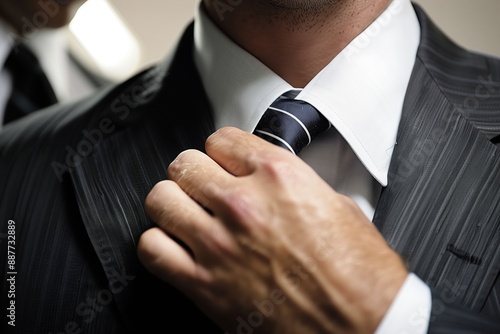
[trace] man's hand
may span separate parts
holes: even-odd
[[[400,257],[388,246],[383,238],[352,200],[335,192],[303,161],[284,149],[272,145],[253,135],[234,128],[224,128],[211,135],[206,142],[206,154],[192,149],[181,153],[168,169],[168,180],[157,184],[146,199],[147,214],[160,226],[146,231],[140,239],[138,253],[141,261],[151,272],[179,289],[230,334],[238,331],[272,333],[373,333],[404,281],[408,273]]]

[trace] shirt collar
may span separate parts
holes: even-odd
[[[365,167],[382,186],[387,185],[389,164],[396,141],[396,137],[406,90],[413,67],[420,38],[419,23],[410,0],[394,0],[386,10],[365,30],[359,35],[308,84],[297,97],[314,105],[344,137]],[[200,6],[195,14],[195,61],[213,110],[216,128],[227,126],[236,126],[246,131],[251,132],[266,109],[279,95],[293,88],[257,59],[234,43],[211,22]]]
[[[70,79],[68,75],[69,62],[68,53],[68,43],[69,31],[66,25],[65,27],[55,29],[51,28],[43,29],[38,30],[35,38],[30,38],[26,39],[25,43],[33,52],[37,57],[47,77],[53,88],[55,93],[59,100],[65,100],[70,98]]]
[[[69,59],[67,54],[69,32],[67,27],[55,29],[47,28],[38,30],[31,35],[24,38],[16,34],[4,21],[0,20],[0,71],[3,67],[12,49],[18,43],[23,43],[32,51],[39,61],[57,96],[60,100],[69,99],[69,79],[68,74]]]

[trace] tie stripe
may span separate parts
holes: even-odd
[[[310,144],[314,137],[331,126],[330,122],[310,104],[304,101],[294,99],[296,92],[287,92],[278,98],[266,111],[254,130],[254,134],[268,141],[291,151],[292,153],[297,154],[306,146]]]
[[[273,139],[281,143],[283,145],[277,145],[280,146],[284,146],[293,153],[296,154],[296,153],[292,147],[283,139],[271,133],[261,130],[255,130],[255,132],[261,135],[260,137],[265,139],[271,142],[273,142],[272,139]],[[266,138],[266,136],[268,137],[270,138]]]
[[[304,130],[308,137],[308,141],[307,145],[309,145],[312,139],[308,129],[307,128],[302,122],[302,121],[292,114],[284,110],[277,108],[273,107],[269,107],[269,109],[277,111],[287,115],[293,118]]]

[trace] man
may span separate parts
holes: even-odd
[[[68,50],[68,33],[67,26],[80,6],[85,2],[81,0],[48,0],[44,1],[30,0],[19,1],[9,0],[0,3],[0,81],[3,89],[0,95],[0,125],[13,121],[28,114],[57,102],[65,102],[80,98],[94,91],[97,87],[108,83],[108,81],[86,69]]]
[[[383,333],[462,332],[496,333],[500,325],[474,314],[470,310],[499,317],[496,284],[499,271],[493,270],[488,287],[482,291],[472,283],[485,284],[476,275],[490,252],[496,253],[498,245],[490,240],[472,241],[474,234],[489,238],[498,235],[498,212],[493,219],[488,211],[498,202],[485,203],[469,192],[483,191],[490,187],[481,176],[494,179],[498,172],[485,170],[484,160],[471,157],[472,146],[497,150],[492,144],[498,142],[498,134],[483,132],[484,145],[457,138],[465,122],[474,124],[482,103],[498,99],[498,70],[469,71],[480,59],[461,50],[428,25],[418,10],[422,36],[406,99],[395,148],[384,144],[383,129],[391,120],[391,110],[384,98],[398,99],[397,89],[385,90],[397,79],[404,79],[405,75],[393,75],[407,69],[404,48],[412,50],[411,15],[405,16],[404,8],[398,15],[408,26],[400,25],[405,39],[384,40],[398,24],[395,7],[390,7],[366,31],[351,42],[325,69],[322,62],[321,35],[325,31],[326,43],[343,46],[343,35],[335,40],[335,23],[345,20],[351,8],[324,2],[335,20],[306,21],[306,10],[296,3],[268,1],[269,6],[239,7],[225,20],[217,20],[217,7],[212,7],[212,18],[229,36],[296,87],[306,87],[297,97],[317,105],[355,149],[361,140],[362,150],[355,152],[369,171],[378,154],[357,128],[360,122],[368,122],[365,130],[392,161],[386,181],[382,163],[370,173],[384,185],[373,220],[392,246],[408,261],[409,269],[425,280],[433,288],[432,301],[426,301],[426,290],[414,283],[398,259],[373,233],[357,210],[339,194],[323,192],[321,182],[295,159],[251,137],[233,130],[220,131],[206,141],[206,155],[191,151],[182,153],[169,167],[168,182],[159,183],[148,198],[148,212],[166,233],[158,229],[150,230],[141,240],[139,251],[144,263],[157,275],[180,289],[228,331],[244,329],[267,332],[305,333],[372,332],[376,329]],[[319,48],[312,55],[322,73],[308,76],[303,73],[312,68],[296,64],[312,62],[300,50],[301,37],[313,38],[309,49]],[[258,38],[246,35],[246,25],[256,26],[268,33]],[[459,66],[438,62],[434,57],[464,61]],[[272,6],[282,6],[283,24],[279,25],[279,12],[272,12]],[[477,229],[489,221],[491,229],[485,235]],[[459,78],[470,80],[468,90],[455,81]],[[385,56],[392,67],[384,67],[384,60],[375,60],[378,54]],[[374,105],[354,100],[355,92]],[[346,73],[358,75],[353,86]],[[211,65],[217,67],[217,57],[210,53]],[[372,90],[382,96],[375,99],[365,90]],[[279,51],[287,49],[287,58],[276,56]],[[357,8],[358,20],[362,22],[363,10]],[[498,112],[498,106],[492,106],[489,115]],[[463,191],[473,202],[455,193]],[[348,68],[354,64],[362,68],[358,71]],[[227,58],[222,63],[234,70]],[[377,53],[377,47],[386,47],[385,52]],[[457,144],[448,151],[443,145]],[[272,23],[258,20],[273,17]],[[439,43],[429,35],[439,35]],[[325,85],[329,93],[320,94]],[[301,154],[308,163],[309,154]],[[298,41],[296,46],[287,37]],[[414,86],[417,82],[427,88]]]
[[[417,332],[474,330],[481,333],[499,329],[497,323],[484,317],[497,317],[498,240],[496,230],[499,218],[495,138],[498,134],[498,61],[464,51],[443,36],[422,11],[408,1],[307,2],[305,7],[296,2],[270,1],[240,2],[202,1],[193,25],[188,25],[172,57],[118,85],[101,90],[98,94],[76,105],[50,108],[6,127],[0,138],[1,231],[16,250],[0,262],[5,276],[1,305],[9,312],[4,331],[71,332],[143,332],[173,329],[188,332],[202,327],[204,333],[247,332],[280,328],[279,317],[288,321],[295,330],[314,328],[329,331],[391,332],[391,328]],[[333,124],[299,153],[306,163],[250,134],[270,105],[281,95],[311,103]],[[168,279],[164,271],[154,271],[173,286],[151,275],[139,262],[136,253],[141,234],[152,226],[143,204],[154,185],[164,179],[167,166],[173,180],[147,198],[153,210],[166,194],[175,198],[157,213],[147,210],[175,239],[160,239],[159,252],[141,242],[141,249],[154,256],[161,252],[181,279]],[[262,265],[269,252],[248,238],[234,242],[221,223],[229,221],[236,232],[249,228],[242,223],[271,222],[277,245],[297,242],[297,261],[279,263],[288,254],[286,247],[269,266]],[[268,321],[260,323],[268,300],[252,299],[251,283],[269,276],[270,269],[281,280],[278,292],[268,296],[273,303],[295,295],[284,290],[304,281],[306,293],[293,300],[313,312],[301,316],[288,302]],[[301,224],[280,239],[279,226],[309,212],[315,213],[314,226],[329,228],[328,219],[333,215],[331,229],[319,243]],[[223,253],[235,254],[235,244],[260,256],[248,256],[251,272],[241,271],[243,279],[232,281],[226,270],[232,269]],[[312,243],[321,245],[315,260],[331,260],[333,252],[348,255],[328,266],[302,266]],[[336,299],[320,301],[320,314],[308,298],[320,287]],[[325,283],[332,271],[347,290],[345,294]],[[191,253],[205,279],[188,275]],[[374,277],[358,290],[346,283],[357,278]],[[230,292],[249,290],[237,300],[226,299],[224,281]],[[206,238],[196,224],[215,223]],[[190,202],[184,191],[206,208],[217,220]],[[201,239],[217,247],[211,253],[195,242]],[[256,299],[275,291],[262,283]],[[236,303],[230,316],[220,305],[227,301]],[[325,280],[307,281],[306,277],[317,278],[317,272],[325,272]],[[247,197],[236,196],[235,188],[248,190]],[[236,126],[246,131],[226,129],[207,137],[226,126]],[[355,205],[327,185],[354,199]],[[258,196],[266,183],[268,196]],[[239,313],[255,306],[259,312]],[[143,257],[149,268],[155,270],[149,258]],[[222,183],[228,186],[228,193],[220,192]],[[279,201],[295,204],[283,209]],[[221,275],[214,277],[207,263]],[[213,176],[211,184],[204,181],[206,175]],[[258,181],[248,188],[245,181]],[[365,260],[373,254],[373,265]],[[186,230],[183,221],[194,225]],[[194,304],[181,293],[196,299]],[[405,307],[401,318],[396,311]]]

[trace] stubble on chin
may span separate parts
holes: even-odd
[[[314,29],[320,29],[325,18],[339,11],[341,5],[345,2],[351,2],[348,0],[256,0],[253,16],[260,20],[264,20],[267,24],[273,24],[286,26],[290,31],[306,31]]]

